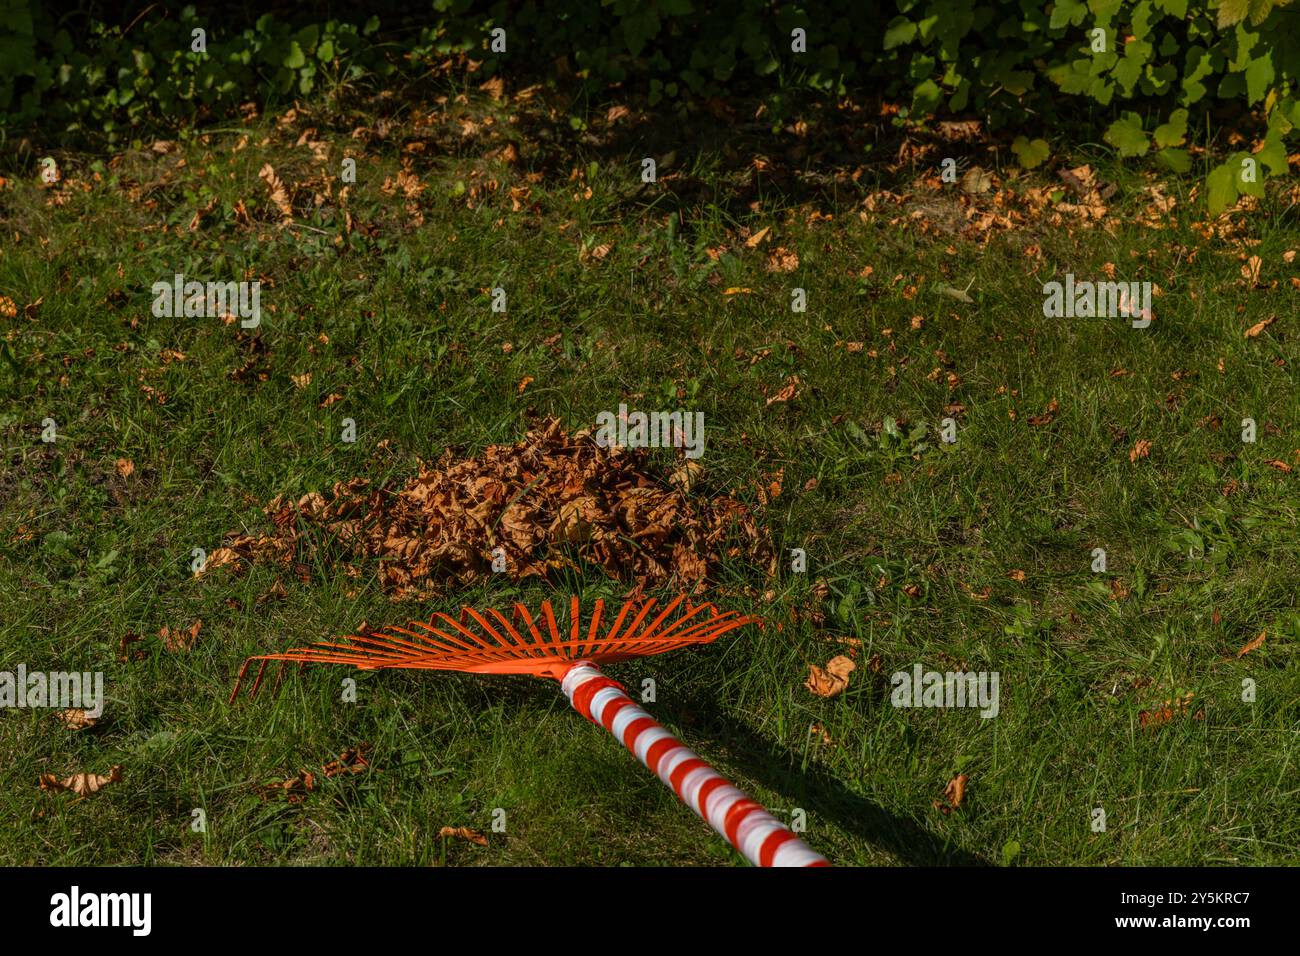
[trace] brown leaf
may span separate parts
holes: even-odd
[[[1151,442],[1147,440],[1138,439],[1129,454],[1130,462],[1134,463],[1140,459],[1148,458],[1151,447]]]
[[[1059,403],[1054,397],[1049,403],[1044,413],[1039,415],[1029,416],[1026,420],[1030,426],[1041,426],[1049,424],[1054,420],[1056,414],[1059,410]]]
[[[271,200],[280,212],[285,222],[293,221],[293,210],[288,191],[277,175],[271,164],[267,163],[263,165],[258,174],[267,187]]]
[[[132,645],[140,643],[144,640],[140,635],[133,632],[128,632],[122,635],[120,642],[118,660],[125,663],[142,660],[146,657],[142,649],[131,650]]]
[[[481,846],[488,846],[488,839],[484,834],[464,826],[460,827],[443,826],[438,833],[438,837],[456,837]]]
[[[121,765],[113,765],[108,775],[88,773],[77,773],[60,780],[53,774],[41,774],[39,781],[40,788],[47,792],[72,792],[83,798],[100,790],[109,784],[122,781]]]
[[[1007,572],[1007,577],[1019,583],[1023,583],[1026,579],[1026,572],[1020,569],[1017,569]]]
[[[1291,473],[1293,469],[1289,464],[1284,461],[1276,459],[1266,461],[1266,464],[1284,473]]]
[[[1245,338],[1251,338],[1258,337],[1262,332],[1266,328],[1274,322],[1276,318],[1272,316],[1267,319],[1260,321],[1245,331]]]
[[[202,627],[202,619],[196,619],[188,630],[177,629],[173,630],[165,625],[160,630],[159,635],[166,650],[171,652],[188,651],[193,648],[198,634]]]
[[[115,462],[115,470],[123,480],[129,479],[135,470],[135,466],[132,460],[124,458],[118,458]]]
[[[840,655],[831,659],[824,670],[816,665],[809,665],[810,674],[804,685],[808,690],[820,697],[829,698],[836,696],[847,688],[850,674],[856,669],[856,664],[848,657]]]
[[[1139,711],[1139,723],[1142,728],[1156,727],[1169,722],[1176,716],[1186,714],[1194,696],[1194,692],[1188,691],[1181,697],[1171,700],[1165,700],[1159,709]],[[1204,711],[1198,711],[1193,717],[1197,719],[1203,719]]]
[[[1236,658],[1241,658],[1259,648],[1265,643],[1266,637],[1266,632],[1261,632],[1258,636],[1248,642],[1239,649],[1236,654]]]
[[[264,801],[274,795],[282,794],[289,803],[302,803],[307,794],[314,791],[315,777],[310,771],[301,770],[293,777],[285,780],[264,785],[261,789],[260,795]]]
[[[797,252],[790,250],[783,246],[778,246],[770,253],[766,267],[768,272],[779,273],[791,272],[799,268],[800,260]]]
[[[770,232],[770,227],[764,227],[745,240],[745,246],[751,249],[755,248],[766,239]]]
[[[798,397],[802,390],[799,375],[791,375],[780,390],[766,400],[765,407],[775,404],[788,402]]]
[[[58,711],[56,715],[66,728],[72,730],[78,730],[92,728],[100,718],[89,716],[85,709],[77,708],[71,708]]]
[[[952,809],[958,809],[963,801],[966,787],[968,782],[968,775],[964,774],[959,774],[946,785],[944,793],[944,797],[949,803]]]
[[[345,750],[340,757],[325,764],[322,771],[326,777],[333,777],[345,774],[354,774],[363,772],[371,768],[366,756],[370,748],[368,743],[362,743],[357,746]]]

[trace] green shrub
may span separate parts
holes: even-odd
[[[1263,124],[1254,153],[1238,152],[1209,172],[1207,195],[1213,213],[1243,193],[1261,195],[1265,178],[1287,172],[1285,143],[1300,124],[1300,9],[1283,0],[903,0],[892,2],[781,3],[770,0],[572,0],[568,3],[433,1],[427,17],[390,3],[366,23],[311,22],[311,10],[297,11],[294,24],[268,13],[251,24],[205,22],[190,6],[173,15],[145,14],[128,26],[91,21],[74,36],[31,0],[0,0],[0,123],[102,131],[110,136],[164,118],[186,122],[226,113],[251,96],[262,100],[308,93],[322,84],[387,78],[407,64],[419,67],[458,51],[481,61],[483,74],[541,75],[560,61],[596,93],[614,83],[643,92],[651,106],[701,96],[805,90],[835,95],[877,91],[902,103],[897,123],[924,123],[936,115],[979,115],[994,129],[1035,127],[1012,146],[1023,166],[1044,163],[1062,129],[1086,119],[1122,158],[1147,158],[1180,173],[1192,167],[1188,143],[1219,131],[1216,109],[1227,108],[1231,125],[1257,113]],[[506,54],[488,51],[488,32],[496,26],[508,30]],[[194,51],[193,30],[206,29],[206,52]],[[379,20],[396,29],[380,39]]]

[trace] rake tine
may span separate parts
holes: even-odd
[[[228,706],[232,705],[237,698],[246,672],[253,659],[250,657],[245,660],[240,670],[233,690],[227,701]]]
[[[260,663],[259,669],[253,685],[250,691],[249,700],[255,699],[261,686],[265,670],[269,662],[267,659],[263,658]]]

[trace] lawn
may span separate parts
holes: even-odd
[[[946,128],[902,140],[862,103],[775,129],[743,108],[678,126],[635,111],[552,103],[544,92],[478,85],[472,79],[427,102],[307,107],[112,152],[56,154],[60,182],[17,171],[0,187],[0,436],[0,669],[102,671],[107,702],[94,727],[71,728],[50,708],[0,714],[0,864],[718,865],[742,860],[604,732],[573,713],[555,684],[528,678],[309,667],[255,700],[226,701],[244,659],[372,626],[556,595],[670,594],[695,582],[618,576],[568,550],[546,579],[488,572],[430,579],[428,588],[396,595],[379,559],[358,560],[308,522],[294,556],[192,570],[195,554],[277,530],[264,508],[358,478],[399,489],[426,464],[517,444],[551,417],[572,434],[619,408],[703,412],[706,440],[684,500],[743,502],[764,540],[724,541],[699,594],[766,619],[707,647],[610,667],[630,689],[654,679],[653,714],[780,817],[806,817],[805,841],[839,865],[1295,864],[1300,554],[1300,433],[1292,333],[1300,301],[1296,191],[1284,183],[1208,222],[1194,176],[1163,181],[1098,145],[1022,172],[1004,143]],[[1065,277],[1152,282],[1154,321],[1044,317],[1044,285]],[[155,314],[152,287],[178,273],[203,281],[260,280],[262,323]],[[892,706],[891,674],[922,669],[998,673],[999,711]],[[119,778],[81,800],[39,783],[115,767]],[[854,662],[844,690],[822,697],[805,683],[838,655]],[[640,467],[665,488],[684,467],[672,449],[650,449]],[[364,743],[365,765],[337,774],[326,765]],[[439,833],[445,826],[482,832],[487,845]],[[958,182],[940,179],[943,157],[958,159]]]

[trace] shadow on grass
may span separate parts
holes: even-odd
[[[852,791],[842,782],[813,762],[807,769],[799,769],[791,752],[756,733],[743,723],[704,705],[701,709],[700,730],[732,748],[749,774],[768,788],[780,793],[870,844],[890,853],[906,864],[918,866],[992,866],[989,860],[955,846],[910,820],[896,815]]]

